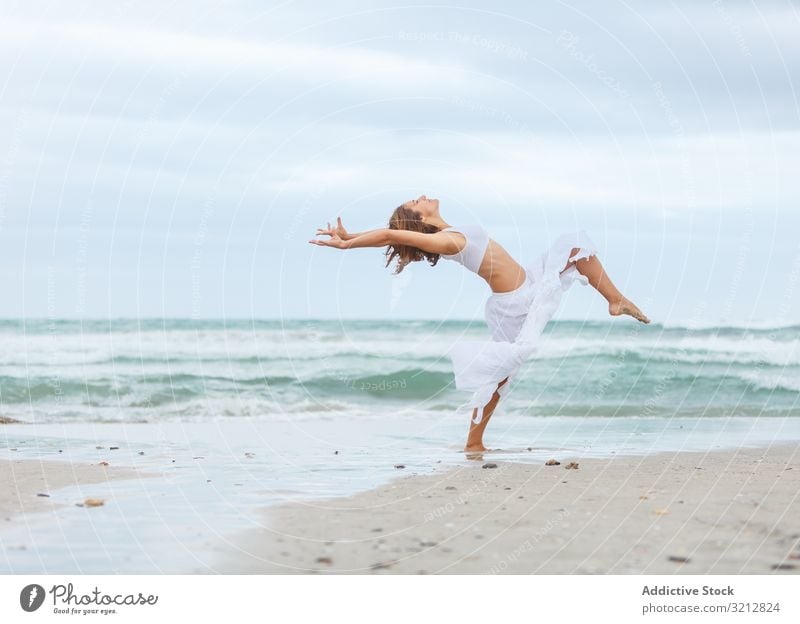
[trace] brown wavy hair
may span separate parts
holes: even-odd
[[[413,246],[401,245],[389,245],[386,251],[386,268],[390,265],[393,260],[397,259],[397,265],[394,273],[399,274],[409,263],[423,260],[427,260],[434,267],[440,258],[440,254],[427,252]],[[439,227],[424,222],[420,213],[400,205],[392,214],[389,221],[389,229],[400,230],[405,230],[430,234],[439,232]]]

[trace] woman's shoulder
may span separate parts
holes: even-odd
[[[440,254],[444,257],[453,257],[458,255],[466,246],[468,242],[468,233],[463,231],[463,228],[456,226],[451,226],[442,229],[436,234],[444,234],[455,243],[458,250],[450,254],[444,253]]]
[[[488,234],[487,230],[482,226],[476,223],[471,223],[458,226],[451,226],[439,231],[445,231],[458,232],[464,234]]]

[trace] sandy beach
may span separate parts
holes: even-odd
[[[49,460],[39,461],[30,459],[14,460],[0,459],[0,517],[7,522],[12,522],[11,515],[39,512],[47,512],[64,507],[65,503],[53,501],[49,496],[52,491],[71,486],[89,486],[119,479],[130,479],[153,475],[122,467]],[[86,487],[87,498],[92,498],[90,488]],[[82,504],[86,499],[76,500],[74,504]]]
[[[800,568],[800,472],[800,446],[794,444],[761,448],[744,448],[733,451],[661,453],[644,457],[585,458],[553,455],[560,465],[505,462],[501,453],[489,454],[465,467],[453,468],[434,475],[410,475],[356,496],[312,503],[294,503],[264,510],[264,527],[241,533],[234,551],[221,558],[216,570],[227,573],[486,573],[751,574],[797,573]],[[566,468],[571,461],[579,467]]]
[[[346,446],[349,438],[369,439],[369,421],[356,433],[332,421],[315,429],[321,441],[338,439],[335,453],[326,442],[290,459],[297,433],[296,426],[225,422],[224,447],[217,424],[125,425],[6,425],[9,447],[0,464],[0,539],[5,559],[0,569],[14,573],[183,574],[228,573],[324,573],[435,574],[713,573],[794,574],[800,569],[800,443],[755,444],[756,431],[766,437],[767,422],[757,430],[749,422],[731,430],[743,444],[704,451],[663,450],[636,454],[597,454],[599,444],[558,450],[551,444],[512,448],[469,461],[454,448],[428,447],[411,442],[370,453]],[[676,422],[674,443],[706,440],[710,449],[716,446],[708,433]],[[86,506],[86,498],[102,500],[102,506]],[[668,439],[664,432],[655,434],[661,443]],[[604,438],[616,439],[609,427]],[[581,431],[592,439],[586,423]]]

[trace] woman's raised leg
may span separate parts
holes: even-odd
[[[572,263],[568,261],[561,273],[568,269],[570,264],[574,264],[578,272],[587,277],[589,282],[609,303],[609,314],[615,316],[626,314],[646,324],[651,320],[632,302],[623,295],[616,287],[606,273],[599,259],[595,254],[586,258],[581,259]],[[572,248],[570,258],[579,252],[579,248]]]
[[[499,388],[503,386],[508,381],[508,377],[498,384],[498,388],[489,402],[484,408],[484,414],[483,418],[479,424],[475,424],[474,420],[477,415],[477,409],[473,411],[472,417],[470,421],[470,425],[467,442],[464,450],[468,453],[475,453],[485,451],[486,449],[483,444],[483,433],[500,399]]]

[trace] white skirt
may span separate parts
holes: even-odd
[[[483,408],[489,402],[496,391],[504,397],[514,376],[529,357],[538,349],[544,328],[559,307],[563,293],[569,289],[575,280],[586,286],[589,280],[578,272],[574,264],[559,274],[566,264],[597,254],[597,247],[584,230],[562,234],[538,260],[524,267],[527,275],[525,283],[516,290],[505,293],[493,293],[486,302],[485,313],[492,341],[464,340],[457,342],[450,350],[449,354],[453,364],[456,389],[473,392],[472,398],[458,409],[479,410],[473,421],[477,424],[483,420]],[[572,248],[578,248],[579,252],[570,258]],[[507,377],[509,381],[499,388],[499,384]]]

